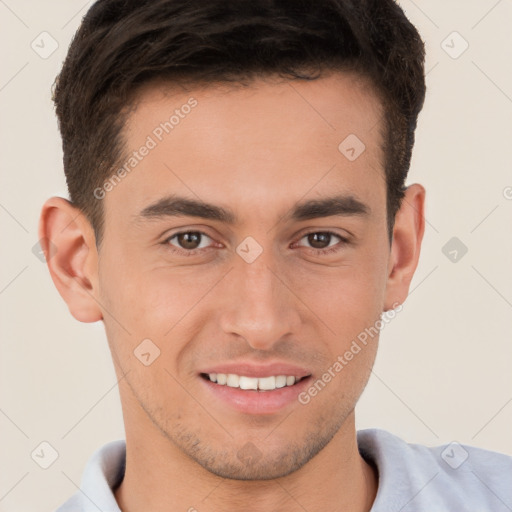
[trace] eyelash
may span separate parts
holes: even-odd
[[[350,243],[348,239],[332,231],[326,230],[320,231],[310,231],[301,236],[299,241],[311,234],[327,234],[339,238],[340,242],[334,246],[321,249],[317,249],[309,247],[305,247],[308,251],[312,252],[316,255],[324,255],[342,250],[340,246],[345,246]],[[193,256],[204,252],[212,248],[211,246],[198,249],[188,250],[184,249],[180,250],[169,243],[174,238],[180,235],[190,233],[198,233],[207,237],[210,238],[207,234],[201,231],[196,231],[190,230],[188,231],[183,231],[175,233],[163,241],[162,244],[167,246],[167,248],[173,253],[188,256]]]

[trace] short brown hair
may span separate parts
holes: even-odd
[[[123,153],[122,131],[128,108],[140,86],[159,79],[173,83],[246,82],[264,75],[275,75],[288,79],[316,79],[324,71],[351,70],[370,80],[384,107],[383,141],[384,169],[387,188],[387,214],[390,239],[396,213],[403,197],[411,156],[417,119],[425,98],[424,45],[417,31],[394,0],[98,0],[88,11],[71,44],[61,72],[54,85],[54,100],[62,137],[65,173],[71,201],[87,216],[95,231],[97,246],[101,241],[103,226],[102,202],[92,194],[122,161]]]

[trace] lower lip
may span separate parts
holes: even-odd
[[[287,406],[293,403],[298,403],[298,395],[308,386],[311,376],[308,376],[292,386],[287,386],[268,391],[244,390],[214,383],[202,377],[199,377],[209,391],[217,398],[239,412],[262,415],[267,414],[272,414],[280,411]]]

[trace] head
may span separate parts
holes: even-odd
[[[376,325],[382,312],[404,302],[417,263],[423,231],[423,189],[419,186],[405,187],[417,120],[425,95],[423,42],[393,0],[358,1],[332,0],[305,1],[101,0],[92,5],[72,43],[54,92],[70,201],[52,197],[42,210],[40,235],[58,249],[47,259],[54,282],[76,319],[87,322],[103,320],[120,384],[125,421],[140,424],[210,472],[235,479],[273,478],[298,469],[329,443],[350,417],[368,379],[376,352],[378,334],[372,336],[338,372],[334,366],[362,332]],[[205,375],[224,368],[274,365],[292,365],[305,379],[294,388],[296,399],[274,408],[243,409],[218,397]],[[298,397],[327,372],[333,377],[312,399],[302,404]],[[260,454],[248,465],[241,454],[252,442]]]

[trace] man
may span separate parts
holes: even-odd
[[[368,380],[376,354],[379,328],[404,303],[418,261],[424,228],[424,189],[419,183],[405,187],[417,119],[425,97],[423,42],[393,0],[286,0],[99,0],[89,10],[72,44],[54,91],[63,144],[65,169],[71,201],[54,197],[45,202],[39,226],[52,278],[74,317],[83,322],[103,321],[119,382],[127,441],[112,442],[95,453],[85,469],[81,487],[58,511],[269,511],[395,511],[506,510],[511,508],[510,481],[512,457],[465,446],[431,448],[408,444],[388,432],[374,429],[356,432],[354,408]]]

